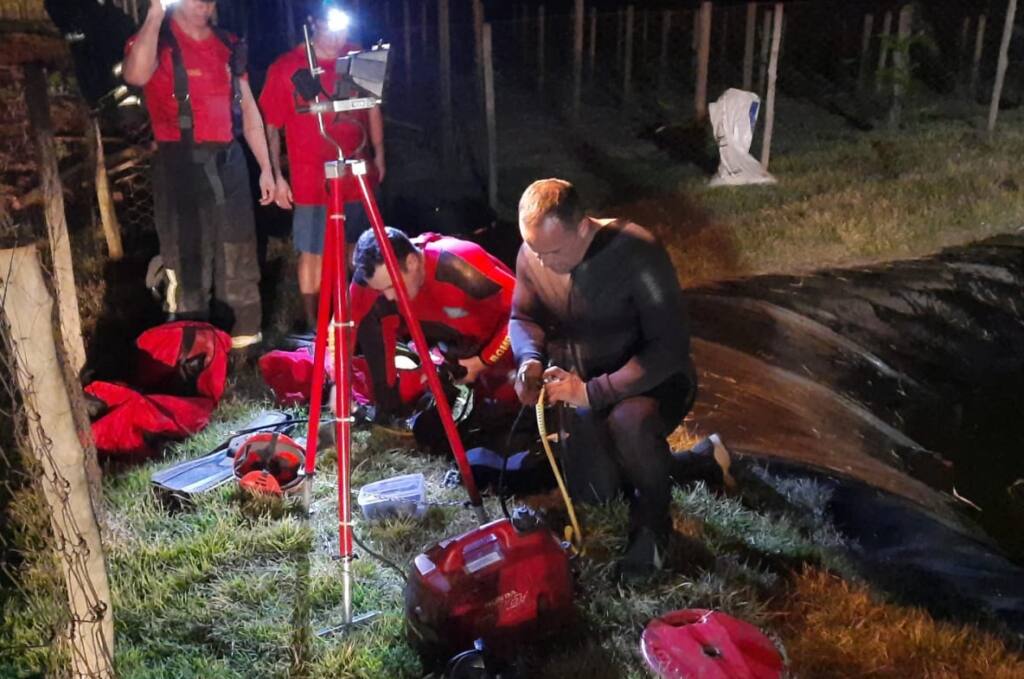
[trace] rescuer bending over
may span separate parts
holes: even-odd
[[[403,231],[388,227],[387,234],[399,264],[414,314],[421,324],[427,341],[432,345],[444,342],[446,356],[465,372],[458,382],[472,384],[477,394],[515,407],[515,396],[511,381],[514,365],[509,347],[508,330],[509,314],[515,280],[509,269],[476,243],[429,233],[411,240]],[[359,237],[354,254],[354,275],[350,290],[357,339],[369,366],[378,418],[398,413],[401,407],[394,359],[396,343],[407,335],[396,302],[395,291],[374,232],[368,229]]]

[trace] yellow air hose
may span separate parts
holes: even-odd
[[[535,411],[537,425],[543,447],[567,509],[571,525],[565,527],[565,539],[571,543],[576,553],[582,553],[583,535],[575,512],[573,503],[565,485],[563,478],[548,439],[548,434],[546,428],[544,413],[545,390],[542,385]]]

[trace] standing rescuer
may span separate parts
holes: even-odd
[[[292,80],[295,73],[309,68],[305,45],[300,45],[277,59],[270,67],[259,102],[266,118],[271,161],[275,174],[275,204],[284,209],[293,209],[293,241],[298,254],[298,281],[303,300],[307,333],[315,328],[327,210],[324,163],[337,159],[337,149],[321,136],[315,115],[297,113],[297,108],[308,104],[296,90]],[[370,159],[368,179],[372,188],[384,179],[385,169],[383,121],[380,109],[376,108],[324,115],[326,131],[341,147],[346,159]],[[345,98],[353,93],[338,90],[345,85],[336,81],[336,59],[360,48],[347,40],[348,16],[337,2],[319,3],[314,18],[313,46],[321,73],[318,79],[325,96]],[[346,253],[349,258],[358,236],[371,225],[361,205],[359,188],[353,176],[344,176],[342,182],[346,221],[345,226]],[[281,164],[281,129],[284,130],[291,183],[284,176]]]
[[[244,45],[234,36],[211,25],[215,2],[202,0],[182,0],[166,13],[161,1],[152,1],[141,30],[127,42],[123,78],[128,84],[142,87],[158,149],[153,164],[154,209],[161,254],[168,276],[166,310],[176,318],[205,319],[211,315],[230,329],[233,348],[243,349],[260,342],[261,308],[258,286],[259,275],[252,200],[247,164],[237,137],[244,136],[260,168],[260,203],[266,205],[273,201],[274,183],[262,120],[247,80]]]
[[[666,438],[689,410],[696,394],[696,378],[690,355],[689,330],[683,295],[667,252],[645,228],[620,220],[598,220],[586,216],[573,185],[561,179],[544,179],[529,185],[519,202],[519,226],[524,242],[518,255],[509,333],[518,367],[516,390],[523,404],[534,405],[544,383],[547,401],[575,407],[564,412],[568,438],[563,461],[570,492],[579,501],[603,502],[615,497],[625,486],[630,504],[630,542],[618,568],[623,578],[642,577],[660,568],[671,530],[670,505],[673,461]]]

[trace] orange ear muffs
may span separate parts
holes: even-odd
[[[249,436],[236,452],[234,464],[234,475],[240,481],[255,472],[264,472],[273,479],[278,488],[278,492],[291,492],[300,487],[303,477],[301,473],[304,463],[304,451],[294,440],[282,434],[262,432]]]
[[[275,477],[265,470],[254,470],[246,474],[239,480],[239,484],[242,489],[254,495],[270,495],[281,496],[283,493],[282,489]]]

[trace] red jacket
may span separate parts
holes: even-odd
[[[475,243],[435,234],[425,234],[413,240],[423,253],[426,273],[424,283],[411,305],[429,343],[447,342],[450,353],[460,358],[479,356],[486,365],[508,367],[512,366],[508,326],[515,279],[510,269]],[[349,288],[357,338],[368,363],[378,404],[384,408],[395,407],[394,392],[396,376],[394,357],[396,341],[407,334],[396,304],[355,279]]]

